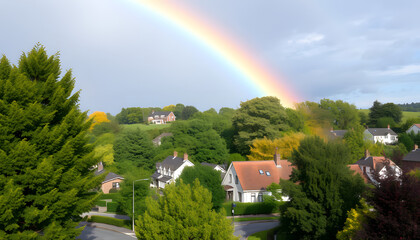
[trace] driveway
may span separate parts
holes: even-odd
[[[252,234],[258,232],[271,229],[276,227],[280,225],[278,220],[261,220],[263,221],[259,221],[239,222],[235,222],[235,228],[234,235],[237,236],[241,236],[241,239],[245,239]]]

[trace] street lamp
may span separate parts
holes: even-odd
[[[133,200],[133,206],[132,210],[133,208],[132,223],[132,230],[134,233],[134,218],[135,220],[134,213],[134,182],[139,181],[145,181],[150,179],[137,179],[139,180],[134,180],[133,183],[133,190],[132,192],[133,196],[132,194]]]

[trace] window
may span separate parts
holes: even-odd
[[[229,174],[229,183],[232,183],[232,174]]]
[[[268,176],[272,176],[271,175],[269,171],[266,171],[266,175]]]
[[[120,187],[120,183],[118,182],[113,182],[112,184],[112,188],[114,188],[119,189]]]
[[[235,176],[235,182],[237,185],[239,181],[238,180],[238,176]]]
[[[240,192],[238,192],[239,202],[242,202],[242,193]]]
[[[263,202],[263,195],[264,194],[260,193],[258,195],[258,202]]]
[[[260,175],[263,175],[264,173],[264,171],[263,170],[259,170]]]
[[[255,200],[256,197],[256,194],[255,193],[251,193],[251,202],[256,202],[256,198]]]

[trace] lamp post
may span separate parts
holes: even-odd
[[[134,218],[135,220],[134,213],[134,182],[139,181],[145,181],[150,179],[137,179],[139,180],[134,180],[133,183],[133,190],[132,192],[133,196],[132,194],[133,200],[133,206],[132,210],[133,208],[132,215],[132,230],[134,233]]]

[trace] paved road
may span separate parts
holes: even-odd
[[[109,213],[90,212],[86,212],[88,213],[84,213],[80,216],[83,217],[87,215],[94,215],[110,217],[116,218],[119,219],[130,220],[132,219],[128,216],[124,215],[113,214]]]
[[[137,238],[125,234],[100,228],[94,227],[86,226],[82,233],[77,239],[86,240],[116,240],[114,239],[123,240],[132,240]]]
[[[275,220],[276,221],[259,221],[239,222],[235,222],[235,230],[234,235],[237,236],[241,236],[241,239],[245,239],[252,234],[257,232],[266,230],[271,229],[278,226],[279,225],[279,221]]]

